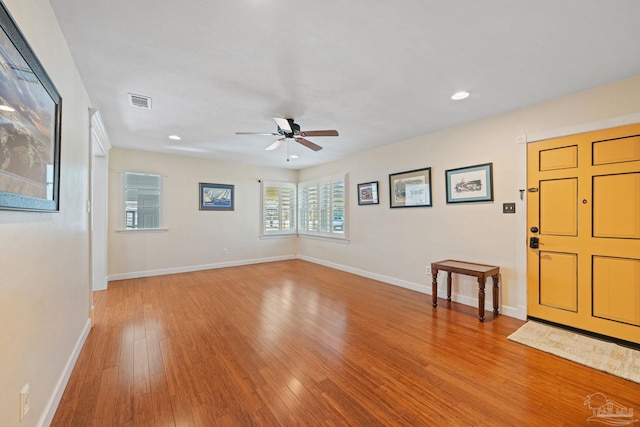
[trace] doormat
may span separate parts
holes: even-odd
[[[640,384],[640,351],[639,351],[563,329],[532,321],[529,321],[509,336],[508,339],[558,356],[635,382]]]

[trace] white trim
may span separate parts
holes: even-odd
[[[295,255],[286,255],[284,256],[269,257],[263,258],[242,260],[208,264],[180,267],[124,273],[114,274],[108,276],[108,281],[130,279],[157,276],[171,274],[190,272],[229,267],[239,266],[262,263],[295,259]]]
[[[37,424],[38,427],[49,426],[52,421],[61,399],[79,355],[91,329],[91,320],[87,319],[84,327],[57,383],[49,400],[46,405],[40,418]]]
[[[370,272],[302,255],[298,255],[297,258],[306,261],[332,268],[385,283],[419,292],[424,294],[431,295],[431,284],[424,285]],[[499,309],[501,314],[507,316],[521,319],[525,318],[520,307],[500,306]],[[477,308],[478,302],[477,298],[456,294],[452,294],[452,301]],[[492,298],[486,298],[485,303],[485,310],[492,311],[493,307]],[[446,286],[444,282],[438,287],[438,295],[446,295]],[[431,299],[425,299],[425,307],[431,307]],[[486,288],[491,294],[492,285]],[[431,280],[429,275],[428,279]]]
[[[549,139],[584,133],[628,125],[640,123],[640,112],[589,122],[567,127],[538,132],[524,135],[526,142],[529,143]]]
[[[283,234],[281,233],[277,234],[273,234],[259,235],[258,238],[262,240],[276,239],[291,238],[297,238],[298,236],[296,232],[292,232],[292,233]]]
[[[129,229],[116,229],[115,232],[133,233],[140,232],[165,232],[170,230],[167,228],[131,228]]]
[[[90,108],[91,124],[91,132],[95,142],[99,145],[102,152],[99,154],[93,154],[96,155],[105,156],[112,147],[107,134],[99,111]]]
[[[517,188],[524,191],[518,194],[516,214],[516,246],[515,250],[516,256],[516,283],[525,285],[516,287],[516,302],[518,308],[513,316],[522,320],[526,319],[527,313],[527,271],[526,267],[528,246],[527,215],[527,142],[526,135],[522,135],[516,139],[517,163],[525,166],[518,168],[516,178]]]

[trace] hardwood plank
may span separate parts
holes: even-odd
[[[639,385],[530,348],[505,339],[524,322],[505,316],[487,316],[484,323],[477,322],[477,308],[441,300],[436,311],[430,305],[430,296],[303,261],[297,260],[111,282],[108,290],[95,293],[96,323],[81,353],[51,426],[127,425],[186,426],[393,425],[404,426],[427,425],[528,425],[563,426],[584,425],[591,412],[582,405],[587,395],[598,392],[639,413]]]
[[[97,399],[100,403],[95,406],[95,411],[93,415],[93,426],[102,426],[111,425],[113,416],[116,399],[116,390],[118,378],[118,367],[110,367],[103,370],[102,373]]]

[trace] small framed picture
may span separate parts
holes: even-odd
[[[428,207],[432,206],[431,189],[431,167],[404,172],[389,174],[390,208],[413,207]]]
[[[358,193],[358,205],[364,205],[379,204],[378,191],[378,180],[373,182],[363,183],[357,185]]]
[[[478,165],[448,170],[445,171],[446,183],[446,203],[457,203],[489,201],[493,201],[493,190],[492,163],[487,163]]]
[[[234,211],[234,185],[207,183],[199,183],[199,202],[200,200],[199,209],[202,210],[225,211]]]

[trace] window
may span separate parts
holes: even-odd
[[[159,229],[161,225],[161,175],[125,172],[124,177],[124,220],[126,229]]]
[[[298,184],[298,207],[299,217],[298,230],[300,234],[317,235],[345,239],[346,217],[345,213],[346,199],[345,191],[346,185],[346,175],[341,175]]]
[[[263,235],[296,234],[296,185],[292,183],[265,182],[263,186]]]

